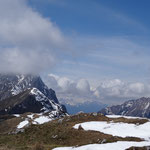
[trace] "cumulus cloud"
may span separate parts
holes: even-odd
[[[96,99],[96,97],[92,88],[91,88],[89,83],[88,80],[84,79],[80,79],[75,81],[70,79],[66,77],[59,77],[55,75],[49,73],[48,78],[45,79],[46,84],[51,88],[55,90],[59,99],[63,102],[72,104],[81,103],[87,101],[91,101],[95,99]]]
[[[109,80],[101,82],[101,84],[96,88],[95,93],[96,97],[107,103],[120,103],[126,100],[139,98],[144,96],[146,97],[150,96],[150,86],[147,84],[142,83],[138,82],[125,82],[118,79],[113,79],[115,80]]]
[[[37,72],[42,71],[51,67],[54,63],[60,47],[64,47],[66,43],[65,38],[58,27],[47,18],[43,18],[40,14],[29,7],[26,0],[0,0],[0,51],[1,55],[0,56],[0,72],[19,72],[28,73],[32,72],[33,73]]]
[[[94,101],[101,102],[107,104],[116,104],[124,102],[126,100],[134,99],[139,98],[145,96],[147,97],[150,96],[150,85],[138,82],[126,82],[119,79],[101,81],[98,87],[92,87],[89,82],[85,79],[81,79],[74,81],[70,79],[65,77],[61,77],[51,74],[49,74],[47,79],[45,81],[49,87],[54,89],[56,92],[58,97],[61,101],[63,103],[68,103],[73,104],[80,103],[88,101],[90,102]]]

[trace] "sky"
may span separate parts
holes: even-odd
[[[128,0],[124,1],[120,0],[39,0],[0,0],[0,54],[0,72],[27,73],[31,73],[40,74],[49,87],[53,88],[56,92],[59,99],[64,103],[76,104],[88,101],[97,101],[111,105],[121,103],[126,100],[138,98],[143,96],[150,97],[150,42],[150,22],[149,18],[150,10],[150,0]]]

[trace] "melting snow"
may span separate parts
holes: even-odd
[[[48,117],[44,116],[40,116],[40,117],[35,119],[34,122],[35,125],[35,122],[39,124],[42,124],[50,121],[53,120]]]
[[[121,141],[123,142],[118,142],[103,144],[93,144],[77,147],[65,147],[52,149],[55,150],[124,150],[131,147],[132,146],[139,146],[137,147],[149,146],[150,144],[150,142],[129,142]]]
[[[141,147],[146,146],[150,146],[150,122],[144,123],[146,124],[139,125],[124,123],[111,123],[96,121],[90,121],[92,122],[88,122],[77,124],[73,127],[76,129],[78,129],[80,125],[81,125],[84,130],[88,130],[99,131],[107,134],[111,134],[114,136],[127,137],[127,136],[143,138],[147,141],[140,142],[136,142],[120,141],[112,143],[100,144],[93,144],[77,147],[63,147],[52,149],[55,150],[111,150],[109,149],[118,150],[124,150],[133,146]]]
[[[119,115],[106,115],[106,117],[111,118],[120,118],[121,117],[129,119],[146,119],[148,118],[136,117],[129,116]]]
[[[15,117],[20,117],[20,114],[14,114]]]
[[[20,122],[18,126],[16,127],[19,129],[23,128],[24,127],[29,124],[29,121],[27,120]]]
[[[28,126],[29,122],[32,124],[43,124],[53,120],[55,115],[56,111],[53,111],[49,113],[48,116],[46,116],[41,113],[37,114],[31,114],[26,116],[28,117],[24,118],[25,120],[20,123],[19,124],[17,127],[18,128],[24,128],[27,124]],[[19,117],[21,115],[18,116],[16,113],[15,116]]]
[[[127,137],[135,137],[144,138],[145,140],[149,140],[150,136],[150,122],[144,123],[146,124],[139,125],[124,123],[111,123],[113,122],[108,123],[103,121],[102,122],[96,121],[90,121],[92,122],[87,122],[79,124],[77,124],[73,127],[77,130],[80,124],[84,130],[90,130],[102,132],[106,134],[110,134],[114,136]]]
[[[33,119],[34,114],[30,114],[32,115],[27,115],[28,118]]]

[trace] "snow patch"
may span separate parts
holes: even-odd
[[[46,116],[41,116],[38,118],[34,119],[34,124],[37,124],[35,123],[39,124],[43,124],[48,122],[52,120],[52,119]]]
[[[146,119],[148,118],[136,117],[129,116],[119,115],[106,115],[106,117],[111,118],[120,118],[121,117],[129,119]]]
[[[27,115],[28,118],[33,119],[34,114],[30,114],[32,115]]]
[[[109,122],[109,123],[104,121],[100,122],[101,121],[90,121],[92,122],[88,122],[77,124],[73,127],[76,129],[78,129],[80,125],[81,125],[84,130],[90,130],[102,132],[106,134],[110,134],[114,136],[127,137],[135,137],[142,138],[146,140],[149,140],[150,138],[150,122],[145,123],[141,125],[130,124],[126,123],[115,123]]]
[[[150,142],[132,142],[121,141],[117,142],[104,144],[91,144],[83,146],[77,147],[69,147],[55,148],[52,150],[124,150],[131,147],[131,146],[135,146],[139,147],[148,146],[150,145]]]
[[[20,122],[18,126],[16,127],[19,129],[23,128],[24,127],[29,124],[29,121],[27,120]]]
[[[114,136],[127,137],[137,137],[145,139],[147,141],[138,142],[120,141],[112,143],[100,144],[91,144],[78,147],[65,147],[55,148],[52,150],[111,150],[109,149],[116,150],[124,150],[129,148],[133,146],[136,147],[150,146],[150,122],[144,123],[146,124],[139,125],[124,123],[115,123],[109,122],[111,123],[106,122],[94,121],[90,121],[92,122],[88,122],[77,124],[73,127],[76,129],[78,129],[80,125],[81,125],[84,130],[90,130],[102,132],[106,134],[110,134]],[[116,118],[114,117],[117,117],[113,115],[112,117]]]
[[[20,117],[20,114],[13,114],[13,116],[18,117]]]

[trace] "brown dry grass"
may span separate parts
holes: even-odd
[[[132,147],[128,149],[125,150],[150,150],[150,146],[148,147]]]
[[[68,116],[62,119],[58,119],[48,123],[41,125],[32,125],[25,129],[26,130],[22,133],[17,134],[13,135],[8,135],[6,134],[0,135],[0,147],[7,145],[12,148],[20,148],[20,150],[33,150],[33,149],[37,143],[42,143],[42,145],[43,149],[48,150],[49,150],[55,147],[62,146],[77,146],[96,143],[104,143],[120,141],[141,141],[141,139],[132,137],[129,137],[123,138],[110,135],[99,132],[91,131],[85,131],[82,129],[77,130],[72,128],[75,124],[90,121],[107,121],[122,122],[140,124],[147,122],[149,120],[143,119],[132,119],[118,118],[112,119],[108,118],[101,114],[79,114],[72,116]],[[23,148],[26,147],[25,149]]]
[[[122,122],[132,124],[143,124],[149,121],[147,120],[149,119],[129,119],[121,117],[119,118],[117,118],[111,119],[115,122]]]
[[[38,143],[37,143],[33,146],[32,150],[44,150],[45,149],[43,145],[44,144]]]
[[[0,122],[0,134],[6,134],[16,129],[16,126],[23,120],[20,118],[14,117],[16,118],[9,119],[2,122]]]

